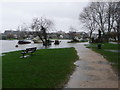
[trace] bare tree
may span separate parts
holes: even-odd
[[[96,21],[95,22],[94,17],[96,17],[96,14],[94,14],[93,9],[93,7],[89,5],[88,7],[84,8],[84,10],[79,16],[79,20],[83,23],[84,23],[85,28],[87,28],[87,30],[88,30],[90,34],[89,37],[89,38],[91,42],[91,38],[92,34],[97,28],[98,27]]]
[[[18,26],[17,31],[20,33],[16,36],[18,36],[18,39],[24,39],[28,37],[28,32],[29,28],[27,24],[25,23],[21,24],[23,25]]]
[[[118,33],[117,38],[118,36],[118,40],[120,40],[120,34],[119,36],[120,32],[119,33],[120,29],[120,2],[91,2],[91,4],[85,8],[84,7],[84,11],[80,14],[79,19],[83,24],[84,22],[84,26],[87,27],[91,34],[90,35],[91,37],[92,32],[96,30],[98,30],[102,31],[103,34],[102,37],[108,36],[105,38],[109,39],[109,35],[112,30],[113,30]],[[107,36],[106,34],[107,32]]]
[[[36,32],[36,35],[38,35],[42,41],[43,43],[43,45],[47,46],[48,44],[48,40],[47,33],[52,26],[53,26],[53,22],[50,20],[42,17],[40,18],[34,18],[32,24],[31,25],[31,29]]]
[[[113,2],[108,2],[107,17],[108,29],[109,34],[110,33],[112,28],[113,28],[114,18],[115,13],[114,4]]]
[[[112,30],[115,30],[115,18],[116,14],[115,16],[116,9],[115,11],[116,6],[116,2],[109,2],[107,3],[106,4],[107,8],[106,12],[107,12],[106,16],[107,20],[106,24],[107,28],[107,35],[108,41],[109,39],[111,36],[110,37]]]
[[[118,2],[116,2],[115,15],[116,26],[117,34],[118,41],[120,41],[120,1]]]
[[[98,24],[99,28],[98,30],[100,30],[104,33],[102,34],[105,35],[106,30],[105,26],[106,27],[107,18],[105,17],[107,16],[106,9],[107,11],[106,7],[107,9],[106,4],[105,2],[92,2],[91,5],[93,8],[93,13],[95,14],[94,21]]]
[[[108,23],[107,21],[108,27],[108,32],[109,38],[112,31],[110,30],[114,30],[114,33],[118,33],[119,34],[115,34],[118,36],[115,36],[119,39],[117,40],[120,40],[120,34],[119,36],[120,31],[119,33],[120,30],[120,2],[108,2],[108,7],[107,12],[108,14],[107,15]],[[115,38],[114,38],[115,40],[117,39]]]
[[[73,40],[74,41],[76,35],[76,31],[77,31],[73,26],[69,26],[71,27],[68,29],[70,29],[69,34],[69,38]]]

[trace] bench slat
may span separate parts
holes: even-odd
[[[24,55],[28,53],[32,53],[31,54],[35,52],[37,49],[37,47],[34,47],[30,48],[26,48],[26,50],[24,50],[20,53],[23,54],[23,59],[24,57]]]

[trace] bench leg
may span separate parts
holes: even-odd
[[[23,53],[23,57],[24,59],[24,55]]]

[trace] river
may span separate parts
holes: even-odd
[[[14,51],[23,50],[27,48],[33,47],[37,47],[37,49],[44,49],[45,47],[40,43],[33,43],[32,40],[30,44],[28,44],[18,45],[18,41],[19,40],[0,40],[0,47],[1,45],[0,49],[0,53],[2,53]],[[54,45],[54,43],[52,43],[52,45],[47,48],[59,48],[72,47],[74,46],[74,44],[68,43],[66,43],[70,40],[59,40],[62,42],[58,45]],[[17,44],[18,46],[19,47],[15,47]]]

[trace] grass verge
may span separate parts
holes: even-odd
[[[63,86],[67,81],[68,80],[70,75],[74,69],[75,65],[73,64],[75,60],[79,59],[78,58],[77,54],[74,48],[66,48],[62,49],[47,49],[37,50],[34,55],[27,58],[20,58],[21,54],[19,53],[22,51],[17,51],[8,53],[7,52],[5,56],[2,56],[2,82],[3,88],[56,88],[63,87]]]

